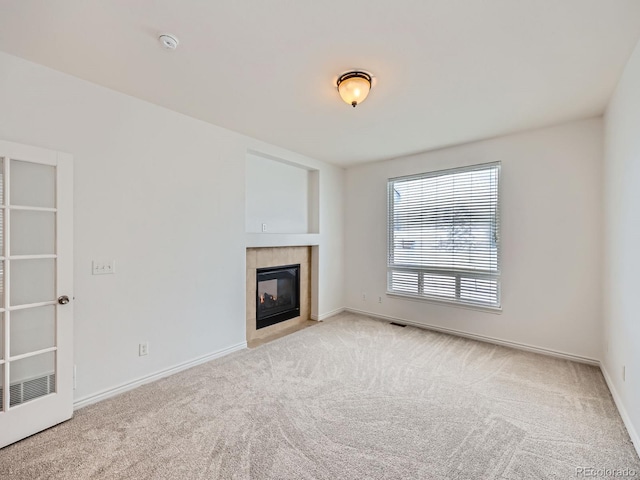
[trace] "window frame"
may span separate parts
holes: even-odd
[[[387,271],[386,294],[411,300],[421,301],[495,313],[502,313],[502,241],[501,237],[502,223],[502,165],[500,161],[475,164],[446,169],[436,170],[396,177],[387,178]],[[484,273],[473,270],[397,265],[392,264],[394,245],[395,219],[393,210],[395,201],[395,182],[417,179],[422,179],[487,169],[497,167],[497,190],[495,240],[497,255],[497,271],[489,273]],[[425,274],[443,274],[455,277],[456,287],[455,298],[449,299],[443,297],[426,295],[422,293],[413,294],[409,292],[391,290],[391,279],[394,272],[418,272],[418,278]],[[459,299],[461,277],[470,278],[495,279],[497,288],[495,305]],[[422,284],[418,279],[417,290],[420,291]]]

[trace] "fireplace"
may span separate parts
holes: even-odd
[[[300,264],[266,268],[258,268],[256,272],[257,285],[256,308],[256,330],[290,319],[300,316]]]

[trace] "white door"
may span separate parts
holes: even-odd
[[[24,145],[0,141],[0,305],[0,421],[0,448],[70,418],[73,412],[73,309],[71,301],[73,297],[73,225],[73,186],[72,157],[66,154]]]

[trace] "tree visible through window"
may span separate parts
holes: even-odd
[[[389,194],[388,199],[388,291],[391,293],[493,307],[500,307],[499,222],[499,185],[500,165],[496,163],[390,179],[388,183]]]

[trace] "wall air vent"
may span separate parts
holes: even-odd
[[[10,407],[13,407],[48,394],[55,392],[55,374],[48,375],[12,384],[9,391],[10,395]],[[2,408],[4,397],[4,392],[2,387],[0,387],[0,411]]]

